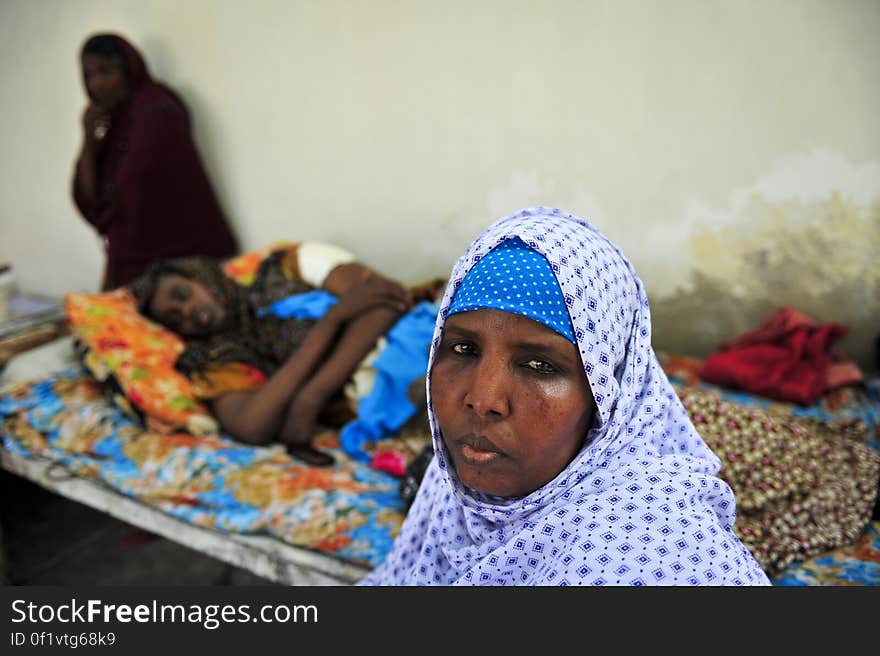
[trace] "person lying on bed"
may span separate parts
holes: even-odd
[[[650,315],[644,286],[623,254],[588,222],[556,209],[537,206],[499,220],[476,238],[454,268],[437,319],[428,372],[428,408],[435,454],[387,559],[360,582],[368,585],[769,585],[768,577],[734,532],[736,502],[731,488],[717,476],[721,463],[696,431],[652,351]]]
[[[156,263],[130,287],[142,313],[184,337],[188,344],[174,366],[193,380],[197,394],[209,402],[224,430],[245,443],[264,444],[276,439],[285,444],[291,454],[313,465],[328,466],[334,462],[332,455],[313,449],[309,443],[320,415],[332,400],[338,400],[345,384],[381,338],[419,298],[399,284],[354,261],[352,254],[328,244],[306,242],[274,251],[263,260],[251,285],[240,285],[224,273],[221,260],[198,257],[182,258]],[[424,347],[427,362],[427,341]]]

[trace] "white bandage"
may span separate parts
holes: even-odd
[[[337,266],[355,261],[354,255],[347,251],[334,245],[320,242],[303,242],[299,244],[297,252],[299,271],[303,281],[312,286],[318,288],[322,287],[329,273]]]

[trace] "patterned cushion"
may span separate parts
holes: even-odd
[[[126,288],[98,294],[70,293],[65,297],[65,309],[70,329],[83,355],[83,362],[95,378],[107,384],[118,406],[153,429],[165,433],[183,429],[198,435],[218,431],[218,426],[207,408],[196,400],[190,381],[174,369],[174,362],[184,347],[183,339],[139,314],[132,294]]]

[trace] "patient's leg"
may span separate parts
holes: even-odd
[[[377,307],[359,316],[348,324],[325,362],[321,364],[292,400],[279,436],[280,441],[286,444],[303,444],[308,442],[314,432],[318,413],[324,405],[347,381],[364,358],[375,345],[377,339],[388,331],[401,315],[398,311],[385,307]]]

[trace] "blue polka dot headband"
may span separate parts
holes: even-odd
[[[463,312],[481,309],[496,309],[524,316],[545,325],[576,344],[570,317],[558,282],[547,260],[541,254],[527,246],[520,238],[514,237],[504,241],[477,262],[464,278],[449,308],[447,316]]]

